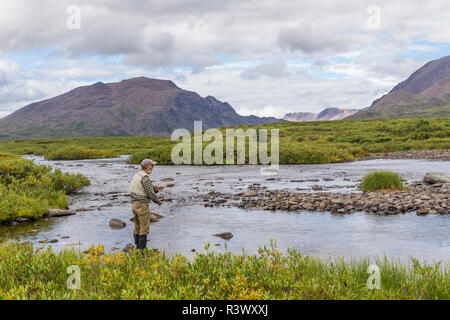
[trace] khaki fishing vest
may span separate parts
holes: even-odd
[[[134,193],[141,196],[146,196],[146,193],[141,181],[143,180],[141,179],[147,175],[144,171],[139,171],[141,172],[136,173],[131,183],[131,185],[130,189],[131,193]]]

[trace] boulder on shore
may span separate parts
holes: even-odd
[[[432,173],[427,173],[423,179],[423,182],[427,184],[431,185],[439,183],[445,184],[443,183],[450,183],[450,177],[449,177],[442,173],[434,172]]]

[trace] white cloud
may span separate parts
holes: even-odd
[[[138,76],[174,79],[181,87],[230,102],[241,114],[274,115],[281,117],[288,111],[317,111],[330,106],[354,108],[369,106],[372,100],[402,80],[436,54],[436,49],[450,43],[450,2],[407,0],[394,1],[378,0],[376,4],[381,10],[381,30],[367,29],[367,7],[374,4],[372,0],[354,1],[228,0],[182,0],[174,2],[159,0],[146,1],[138,0],[81,0],[75,1],[57,0],[35,1],[0,1],[0,117],[28,103],[60,94],[77,86],[100,81],[108,82]],[[67,5],[78,4],[81,9],[81,30],[67,30]],[[37,50],[51,50],[51,53],[35,62],[30,61]]]

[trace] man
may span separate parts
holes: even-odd
[[[148,175],[152,172],[153,167],[157,163],[149,159],[144,159],[141,163],[142,170],[140,172],[136,173],[131,183],[130,191],[131,191],[132,210],[134,215],[134,221],[135,227],[133,232],[136,248],[143,250],[146,246],[147,242],[147,236],[149,232],[150,222],[149,202],[152,201],[161,206],[162,202],[158,198],[155,193],[165,188],[162,186],[153,187],[152,183]]]

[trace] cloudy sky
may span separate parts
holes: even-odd
[[[273,0],[165,0],[161,1],[127,0],[44,0],[0,0],[0,118],[32,102],[52,97],[79,86],[101,81],[110,82],[140,76],[173,80],[181,88],[198,92],[202,96],[212,95],[220,100],[229,102],[240,114],[281,117],[288,112],[317,112],[327,107],[360,108],[370,105],[371,101],[386,92],[426,62],[450,54],[450,1],[419,0],[321,1]]]

